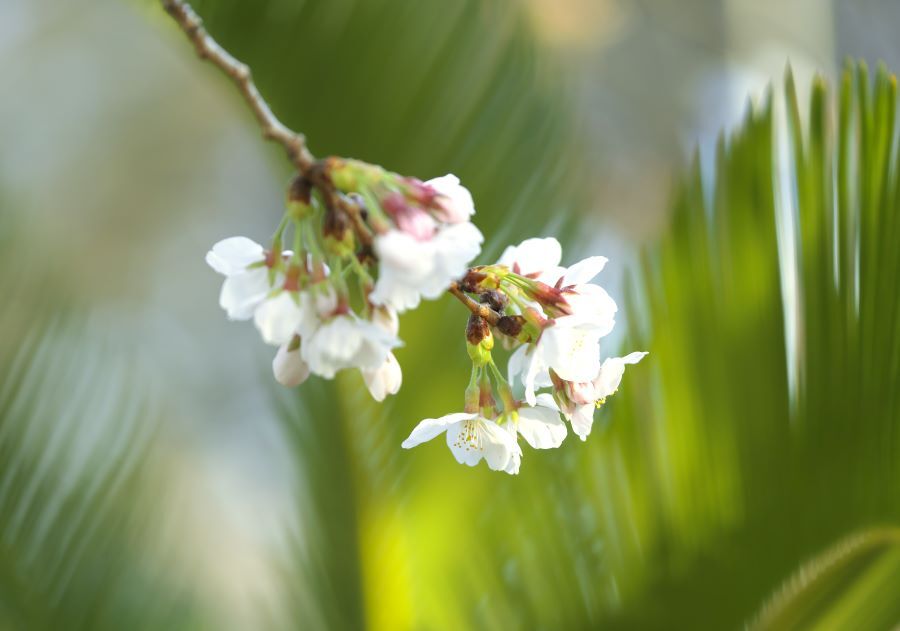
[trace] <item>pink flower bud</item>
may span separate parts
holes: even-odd
[[[420,241],[428,241],[433,237],[437,229],[437,225],[433,218],[421,209],[407,203],[406,199],[399,193],[391,193],[382,200],[382,207],[395,223],[399,230],[409,234]]]

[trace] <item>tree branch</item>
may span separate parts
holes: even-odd
[[[180,0],[162,0],[163,7],[192,42],[199,57],[210,61],[224,72],[236,85],[253,112],[261,128],[264,137],[279,143],[284,147],[290,160],[300,172],[306,175],[313,169],[316,161],[305,145],[305,138],[302,134],[292,131],[276,117],[254,83],[249,67],[235,58],[217,43],[204,28],[202,20],[190,5]]]
[[[447,290],[471,311],[470,312],[483,318],[492,326],[496,326],[501,316],[493,309],[487,305],[483,304],[477,302],[461,290],[458,283],[454,281]]]
[[[191,42],[200,58],[210,61],[232,80],[252,111],[261,129],[263,136],[282,145],[295,168],[322,194],[326,204],[330,209],[343,211],[350,219],[358,239],[364,247],[371,249],[373,235],[363,219],[360,207],[341,195],[332,184],[327,169],[327,161],[316,159],[306,146],[305,136],[290,129],[277,118],[255,85],[249,67],[235,58],[212,38],[204,28],[202,20],[187,2],[180,0],[161,0],[163,8],[175,21]]]

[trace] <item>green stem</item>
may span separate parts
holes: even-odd
[[[492,358],[488,364],[495,384],[500,396],[505,413],[511,413],[515,412],[517,408],[517,404],[512,392],[511,387],[497,367]]]
[[[373,283],[373,279],[366,269],[355,255],[349,257],[352,269],[356,272],[360,279],[366,283]]]
[[[286,212],[282,217],[278,227],[272,237],[272,250],[280,252],[283,248],[282,237],[290,219]]]
[[[305,258],[305,253],[303,245],[303,221],[294,220],[293,223],[294,230],[293,243],[293,255],[292,257],[295,263],[300,264]]]

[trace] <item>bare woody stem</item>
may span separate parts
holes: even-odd
[[[282,145],[295,168],[303,176],[321,193],[327,206],[332,210],[346,213],[361,244],[365,247],[371,249],[374,236],[364,220],[359,206],[339,193],[328,177],[327,160],[317,160],[307,147],[304,135],[290,129],[276,117],[256,86],[249,67],[234,57],[211,37],[204,27],[202,20],[189,4],[181,0],[161,0],[163,8],[174,20],[192,43],[199,57],[212,63],[231,79],[252,111],[261,129],[263,136]],[[473,314],[480,315],[493,326],[497,324],[500,315],[488,306],[480,304],[460,290],[458,284],[453,282],[448,291],[463,303]]]
[[[457,282],[453,282],[448,289],[449,293],[456,297],[460,302],[470,310],[470,312],[483,318],[492,326],[496,326],[500,318],[500,314],[487,305],[479,303],[473,299],[461,290]]]
[[[315,158],[306,147],[304,136],[291,130],[276,117],[254,83],[249,67],[235,58],[212,38],[204,28],[202,20],[190,5],[180,0],[162,0],[163,7],[192,42],[199,57],[210,61],[231,78],[253,112],[265,138],[270,139],[284,146],[290,160],[301,173],[305,174],[314,168]]]
[[[295,168],[319,191],[330,209],[347,214],[360,241],[364,246],[370,248],[372,243],[372,234],[362,217],[360,208],[339,193],[330,181],[327,171],[327,161],[317,160],[307,147],[304,135],[290,129],[276,117],[254,83],[249,67],[235,58],[212,38],[204,28],[202,20],[188,3],[181,0],[161,0],[163,8],[174,20],[192,43],[199,57],[212,63],[231,79],[251,109],[261,129],[263,136],[282,145]]]

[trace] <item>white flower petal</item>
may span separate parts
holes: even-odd
[[[536,279],[550,286],[555,286],[560,278],[565,274],[567,270],[565,267],[555,266],[556,267],[551,267],[539,273]]]
[[[408,438],[404,440],[401,446],[406,449],[409,449],[431,440],[452,426],[460,425],[465,421],[475,418],[477,415],[473,413],[453,413],[434,419],[425,419],[418,424],[412,431]]]
[[[547,393],[542,393],[537,395],[536,400],[536,405],[542,408],[548,409],[552,411],[559,412],[559,408],[556,402],[551,394]]]
[[[526,355],[525,364],[525,374],[522,380],[525,390],[526,401],[532,406],[536,404],[536,398],[535,391],[536,387],[540,387],[539,378],[545,372],[549,374],[539,346],[535,346],[530,354]]]
[[[421,241],[409,234],[398,230],[390,230],[386,233],[375,237],[373,247],[381,265],[390,268],[405,279],[418,280],[426,277],[433,272],[436,249],[433,240]]]
[[[526,351],[530,348],[528,344],[522,344],[513,352],[509,358],[507,366],[507,378],[510,384],[514,383],[522,374],[525,369],[528,360]]]
[[[273,373],[277,381],[281,384],[287,387],[294,387],[299,385],[307,379],[310,373],[308,365],[302,360],[299,349],[288,351],[288,343],[280,346],[272,363]]]
[[[312,372],[325,378],[331,378],[340,370],[353,367],[364,369],[377,369],[384,363],[390,350],[400,345],[400,341],[379,327],[354,315],[341,315],[325,321],[302,346],[303,359],[310,365]]]
[[[644,352],[634,352],[624,357],[615,357],[606,359],[600,368],[598,376],[593,380],[595,392],[595,395],[598,400],[603,399],[615,393],[621,382],[624,372],[626,364],[636,364],[648,353]]]
[[[519,408],[516,428],[517,432],[535,449],[558,448],[565,438],[567,431],[566,427],[560,417],[558,409],[550,394],[542,394],[537,397],[537,406]]]
[[[592,284],[583,284],[575,287],[573,291],[568,291],[563,294],[573,314],[557,319],[556,326],[562,327],[573,326],[591,327],[596,328],[601,338],[611,332],[614,327],[617,308],[616,303],[602,287]]]
[[[591,430],[592,426],[595,407],[593,403],[576,406],[571,418],[572,428],[575,434],[579,436],[582,441],[585,441]]]
[[[475,466],[484,456],[482,434],[479,427],[480,421],[475,414],[472,419],[457,423],[448,427],[446,438],[448,446],[457,462],[471,466]]]
[[[457,223],[465,221],[475,213],[474,202],[470,191],[460,184],[459,178],[451,174],[429,180],[424,183],[431,187],[445,198],[440,205],[444,210],[441,219],[450,223]]]
[[[402,371],[400,366],[393,353],[388,353],[387,358],[383,364],[375,370],[361,369],[362,376],[370,393],[376,401],[383,401],[388,395],[392,395],[398,392],[402,382]]]
[[[608,260],[606,257],[598,256],[591,256],[569,267],[563,277],[562,285],[566,286],[589,283],[604,267]]]
[[[229,276],[245,271],[249,265],[263,261],[265,257],[264,248],[250,239],[240,236],[223,239],[216,243],[206,255],[206,262],[218,273]]]
[[[482,420],[479,429],[482,436],[482,449],[484,458],[491,470],[504,471],[514,475],[518,473],[521,456],[521,449],[516,442],[514,437],[507,431],[492,421]]]
[[[456,224],[442,226],[429,241],[421,241],[401,231],[392,230],[375,238],[374,248],[379,260],[379,275],[369,299],[373,304],[389,306],[400,312],[413,308],[418,305],[420,298],[434,299],[442,295],[450,283],[463,275],[472,259],[478,255],[483,237],[478,229],[468,221]]]
[[[633,352],[621,358],[624,364],[636,364],[642,360],[645,356],[649,354],[648,352]]]
[[[246,320],[252,317],[256,309],[266,297],[270,290],[268,279],[268,270],[264,268],[257,268],[228,276],[223,283],[220,294],[219,301],[220,306],[225,310],[229,319],[234,320]]]
[[[391,335],[396,336],[399,331],[399,318],[396,310],[389,307],[376,307],[373,311],[371,321],[376,325],[380,327]]]
[[[436,249],[435,268],[433,272],[421,285],[420,290],[424,298],[436,299],[444,293],[452,281],[459,279],[466,271],[470,262],[480,253],[483,236],[476,226],[469,221],[442,227],[433,239]]]
[[[538,273],[558,266],[562,256],[561,246],[555,238],[550,237],[546,238],[533,238],[527,239],[517,246],[511,246],[506,249],[497,264],[505,265],[512,269],[517,265],[519,273],[523,275]]]
[[[306,316],[305,310],[295,299],[295,294],[287,291],[281,291],[275,296],[264,301],[256,310],[254,316],[254,322],[263,339],[267,344],[280,345],[288,343],[298,331]]]
[[[591,328],[567,327],[557,325],[545,330],[540,341],[544,360],[563,380],[577,382],[591,381],[600,371],[599,347],[600,334]]]

